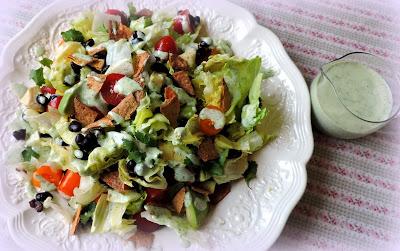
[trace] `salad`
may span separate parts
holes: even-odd
[[[248,157],[263,146],[274,136],[265,134],[260,124],[267,117],[267,109],[262,106],[261,89],[263,80],[273,75],[272,71],[262,68],[260,56],[248,59],[235,56],[228,41],[213,39],[207,35],[205,21],[186,10],[181,10],[173,17],[146,9],[138,11],[130,4],[128,13],[113,9],[104,12],[95,11],[85,12],[71,22],[71,27],[60,34],[61,38],[55,51],[48,55],[42,50],[38,57],[37,68],[32,69],[30,77],[36,85],[28,87],[15,85],[21,105],[13,125],[13,135],[24,147],[18,153],[19,169],[26,177],[26,190],[31,199],[28,205],[38,212],[54,210],[60,213],[71,226],[70,233],[74,234],[77,229],[89,229],[93,233],[114,232],[122,235],[133,234],[136,230],[152,232],[163,226],[173,228],[181,235],[198,228],[204,223],[210,210],[230,192],[230,183],[243,178],[247,183],[256,176],[257,164]]]

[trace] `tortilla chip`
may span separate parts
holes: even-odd
[[[121,39],[128,39],[131,37],[133,32],[132,31],[129,27],[126,26],[121,23],[119,23],[118,28],[115,27],[116,23],[115,22],[111,22],[110,25],[109,34],[110,40],[114,40],[117,41]]]
[[[184,205],[184,202],[186,189],[183,187],[177,192],[172,201],[172,204],[176,212],[179,214],[181,213]]]
[[[137,82],[143,87],[144,85],[143,81],[141,79],[141,75],[143,72],[145,68],[147,62],[150,57],[150,55],[148,52],[145,52],[138,54],[135,56],[133,66],[134,70],[133,79]]]
[[[170,54],[169,58],[169,62],[173,69],[179,71],[187,71],[189,70],[189,66],[186,60],[179,56],[174,54]]]
[[[99,115],[98,112],[87,106],[81,102],[78,98],[74,98],[74,102],[73,102],[75,114],[75,118],[83,125],[86,126],[94,122],[98,116]]]
[[[110,117],[106,116],[90,124],[85,127],[86,131],[88,129],[104,127],[113,127],[114,125]]]
[[[132,93],[127,96],[115,107],[111,110],[111,111],[116,113],[122,117],[126,120],[129,120],[134,112],[135,112],[139,104],[138,103],[135,97]]]
[[[105,60],[103,59],[94,58],[93,61],[88,64],[88,65],[92,67],[98,71],[101,71],[103,68],[105,64]]]
[[[87,85],[89,88],[97,93],[99,93],[105,80],[106,76],[102,74],[99,74],[95,75],[88,75],[87,78]]]
[[[86,49],[88,54],[88,55],[92,56],[98,53],[106,50],[106,48],[102,45],[98,45],[100,46],[93,47],[89,49]]]
[[[166,87],[164,93],[164,97],[165,99],[163,103],[162,103],[160,107],[160,111],[169,121],[172,127],[176,128],[177,126],[177,121],[180,111],[180,104],[178,98],[178,97],[171,87]]]
[[[120,192],[123,192],[127,190],[128,188],[128,186],[126,185],[120,180],[118,171],[112,171],[114,172],[110,172],[102,176],[101,179],[103,181],[109,186],[114,189]]]
[[[70,235],[74,235],[75,233],[80,220],[80,216],[82,208],[82,206],[80,205],[78,205],[78,208],[77,208],[70,227],[70,231],[69,233]]]
[[[194,96],[195,94],[194,89],[192,83],[188,74],[188,72],[184,71],[178,71],[173,74],[174,81],[175,80],[179,86],[180,87],[186,91],[189,95]]]
[[[68,60],[69,59],[74,63],[80,66],[84,66],[94,61],[94,58],[92,57],[90,57],[86,55],[85,56],[85,58],[78,56],[80,54],[72,54],[68,56]],[[86,57],[88,57],[90,58],[86,58]]]

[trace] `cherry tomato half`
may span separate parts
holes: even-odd
[[[155,45],[155,50],[177,54],[178,52],[177,46],[175,40],[170,36],[163,36]]]
[[[48,105],[48,107],[51,107],[55,109],[59,109],[58,108],[63,97],[64,96],[55,96],[57,97],[53,97],[50,101]]]
[[[47,86],[43,86],[39,88],[41,89],[40,90],[42,94],[54,94],[56,93],[56,89],[52,87]]]
[[[224,120],[225,119],[224,114],[221,110],[221,109],[215,106],[210,105],[205,108],[208,110],[203,109],[200,113],[199,120],[199,127],[201,131],[205,134],[209,136],[213,136],[219,133],[223,128],[215,128],[214,123],[215,125],[215,119],[222,120],[220,119]],[[220,117],[218,118],[209,116],[206,112],[207,110],[215,112]],[[205,113],[204,116],[201,114]],[[201,118],[204,117],[206,118]]]
[[[187,32],[193,32],[194,30],[194,25],[191,21],[190,17],[190,13],[189,10],[185,9],[187,10],[181,10],[179,11],[177,16],[174,18],[173,23],[173,28],[177,33],[182,35],[183,34]],[[184,27],[183,23],[185,23],[185,27]]]
[[[67,170],[58,186],[58,190],[64,194],[69,196],[73,196],[74,195],[73,193],[74,189],[80,185],[80,180],[81,178],[79,174],[69,170]]]
[[[146,219],[141,217],[139,212],[132,217],[135,219],[135,220],[138,230],[140,230],[144,232],[153,232],[159,229],[160,227],[161,226],[156,223],[152,222]]]
[[[125,25],[128,25],[129,24],[129,20],[126,14],[122,11],[115,9],[108,9],[105,13],[110,15],[114,15],[122,17],[121,18],[121,23]]]
[[[111,105],[116,106],[125,98],[125,96],[118,93],[114,92],[114,87],[117,81],[125,76],[126,75],[121,74],[114,73],[107,75],[106,79],[100,91],[103,98],[106,102],[107,103]]]
[[[41,166],[33,173],[32,178],[32,185],[36,187],[36,188],[40,188],[41,186],[40,178],[37,176],[40,176],[47,181],[57,186],[62,178],[63,173],[61,169],[56,169],[50,166],[44,165],[42,166]]]

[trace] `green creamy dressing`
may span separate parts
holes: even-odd
[[[328,79],[320,74],[313,82],[311,88],[311,96],[314,116],[319,127],[327,133],[333,136],[341,138],[355,138],[364,136],[375,131],[384,125],[381,123],[371,123],[363,120],[376,121],[382,121],[388,119],[391,113],[393,100],[391,92],[385,80],[374,70],[360,63],[345,61],[332,63],[326,66],[325,72],[335,87],[337,94],[341,97],[342,103],[340,101]],[[357,118],[354,114],[364,119]]]
[[[119,80],[116,83],[114,87],[114,91],[125,96],[127,96],[135,91],[142,90],[142,87],[135,81],[130,78],[126,77],[124,77]]]
[[[97,93],[93,90],[88,87],[87,82],[88,81],[84,80],[83,79],[82,84],[78,90],[77,91],[77,95],[80,101],[86,105],[90,107],[95,107],[101,112],[105,115],[108,111],[107,104],[103,99],[100,93]]]

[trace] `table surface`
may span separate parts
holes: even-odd
[[[315,151],[307,166],[308,180],[305,194],[292,213],[281,236],[271,250],[400,250],[400,209],[399,205],[400,191],[400,136],[399,131],[400,117],[377,133],[361,139],[345,141],[327,137],[314,130]],[[277,34],[292,59],[300,70],[308,83],[317,75],[319,66],[351,51],[366,51],[380,56],[391,62],[396,69],[400,69],[400,15],[400,4],[393,0],[354,0],[350,1],[320,0],[231,0],[252,12],[260,24],[267,27]],[[16,0],[0,5],[0,51],[11,37],[23,28],[36,13],[53,1],[50,0]],[[0,216],[0,250],[21,250],[9,236],[6,223]]]

